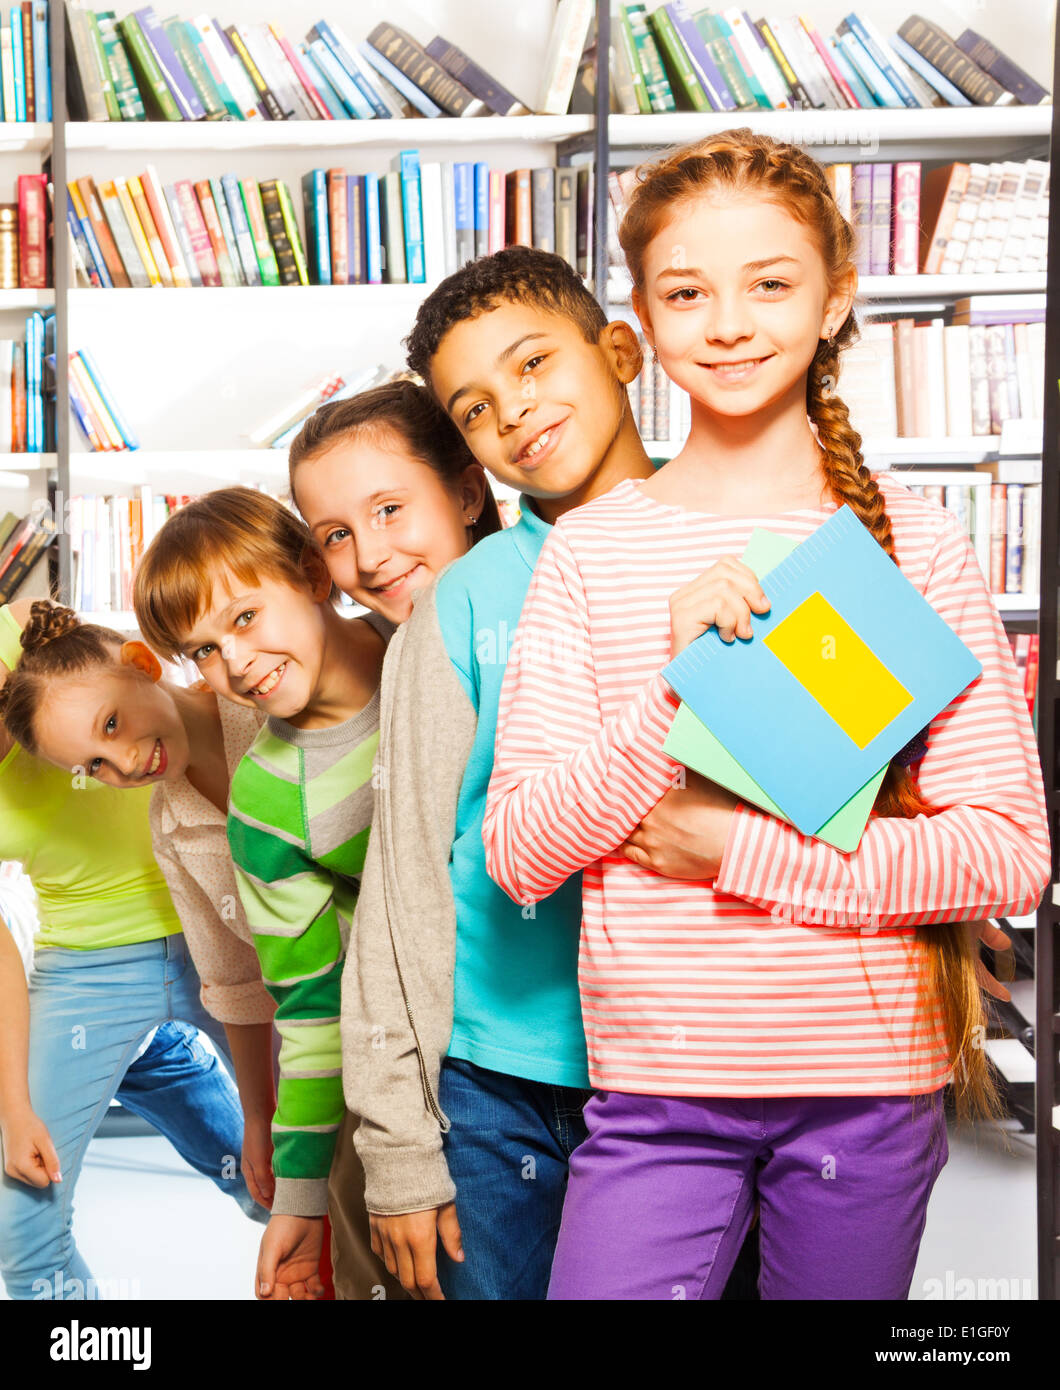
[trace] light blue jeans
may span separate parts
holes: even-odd
[[[265,1222],[269,1214],[253,1202],[240,1171],[243,1119],[237,1092],[229,1075],[198,1041],[191,1029],[203,1029],[230,1066],[223,1026],[205,1012],[199,998],[200,982],[182,933],[146,943],[99,950],[42,949],[37,952],[30,980],[29,1092],[34,1111],[47,1126],[59,1158],[62,1182],[40,1190],[0,1175],[0,1271],[11,1299],[94,1298],[99,1287],[76,1247],[72,1231],[74,1192],[87,1149],[114,1097],[158,1128],[191,1164],[236,1200],[247,1214]],[[136,1057],[144,1037],[156,1026],[159,1030],[147,1051]],[[178,1019],[192,1028],[173,1026]]]

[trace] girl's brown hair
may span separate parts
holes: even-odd
[[[290,492],[297,505],[295,474],[298,466],[333,447],[342,440],[351,441],[369,434],[396,433],[413,456],[432,469],[451,492],[455,492],[465,468],[478,464],[455,424],[426,388],[408,379],[400,379],[369,389],[345,400],[323,404],[307,421],[289,448]],[[484,506],[473,531],[476,541],[503,529],[495,497],[487,486]]]
[[[33,755],[38,753],[35,723],[50,683],[54,680],[77,675],[114,662],[125,640],[118,632],[97,625],[82,623],[72,609],[43,600],[33,603],[21,637],[22,657],[0,689],[0,716],[12,738]]]
[[[618,235],[635,287],[643,293],[646,248],[678,210],[716,190],[768,199],[812,231],[823,260],[829,287],[837,287],[853,267],[854,233],[835,202],[822,166],[796,146],[742,129],[729,130],[678,150],[653,165],[642,166]],[[937,1004],[941,1006],[941,1025],[954,1077],[956,1107],[960,1116],[997,1115],[1000,1104],[983,1044],[986,1016],[976,974],[977,947],[962,924],[919,926],[915,934],[924,947],[927,967],[923,983],[923,1015],[934,1033]],[[806,410],[817,431],[826,482],[837,505],[847,504],[897,565],[891,526],[882,495],[861,454],[862,438],[850,421],[848,408],[835,391],[842,350],[856,340],[858,332],[853,309],[836,332],[819,343],[807,375]],[[908,768],[892,761],[873,807],[878,816],[909,818],[934,814],[937,809],[925,800]]]

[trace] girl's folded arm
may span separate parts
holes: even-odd
[[[925,596],[984,666],[981,676],[936,717],[927,732],[927,750],[917,779],[924,799],[941,809],[937,814],[909,819],[873,817],[855,853],[842,853],[763,813],[742,806],[735,812],[715,888],[720,892],[748,900],[788,921],[873,930],[1027,912],[1037,905],[1051,876],[1051,861],[1040,766],[1022,687],[1005,632],[969,542],[955,523],[948,525],[937,545]]]
[[[549,895],[573,873],[615,850],[672,785],[676,766],[661,750],[678,702],[661,676],[654,676],[618,715],[603,720],[596,680],[585,593],[577,563],[561,527],[556,529],[543,547],[521,615],[501,694],[494,766],[488,794],[483,833],[487,871],[513,900],[527,904]]]

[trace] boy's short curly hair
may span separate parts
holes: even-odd
[[[474,318],[504,303],[530,304],[574,322],[588,343],[596,344],[608,318],[578,273],[559,255],[516,244],[466,264],[441,282],[420,306],[412,331],[404,341],[408,365],[430,388],[430,364],[446,334],[458,323]]]

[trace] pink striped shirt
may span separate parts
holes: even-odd
[[[917,925],[1029,912],[1050,880],[1050,854],[1038,753],[1010,646],[971,547],[954,517],[890,479],[880,478],[902,570],[983,664],[983,675],[932,722],[918,782],[939,813],[910,820],[872,817],[857,851],[846,855],[751,807],[736,809],[715,882],[669,880],[631,863],[615,850],[673,784],[679,768],[661,749],[678,701],[659,673],[670,657],[669,596],[724,555],[740,556],[755,525],[805,539],[836,507],[750,517],[716,516],[658,503],[631,480],[560,519],[542,551],[521,617],[501,696],[495,763],[483,829],[488,871],[517,903],[538,901],[579,868],[585,868],[579,976],[592,1082],[599,1088],[642,1093],[735,1096],[910,1094],[934,1091],[949,1079],[945,1049],[920,1004]]]

